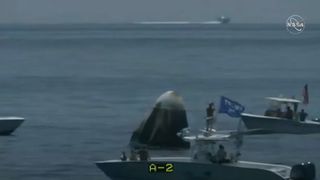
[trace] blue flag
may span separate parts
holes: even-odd
[[[246,108],[237,102],[227,98],[223,96],[221,96],[220,104],[219,113],[225,113],[231,117],[240,117],[242,112],[244,112],[245,109]]]

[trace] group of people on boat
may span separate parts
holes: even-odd
[[[274,110],[270,108],[266,110],[264,115],[266,116],[275,117],[283,118],[293,120],[293,119],[297,119],[301,121],[305,121],[308,114],[302,108],[300,112],[297,112],[297,110],[295,107],[294,112],[289,105],[288,107],[287,105],[286,109],[287,110],[283,112],[281,109],[281,107],[279,107],[275,110]]]
[[[227,158],[227,153],[224,146],[221,144],[220,144],[218,149],[215,154],[212,154],[212,153],[208,151],[205,155],[205,159],[213,163],[225,163],[230,162],[230,159]],[[197,160],[202,159],[204,158],[201,158],[201,152],[199,155],[199,152],[197,152],[195,153],[193,158]]]
[[[120,159],[123,161],[128,161],[126,160],[135,161],[139,160],[142,161],[146,161],[150,160],[149,151],[148,153],[147,149],[143,148],[143,149],[136,151],[132,149],[130,152],[130,154],[129,158],[127,157],[125,152],[123,151],[121,154]]]

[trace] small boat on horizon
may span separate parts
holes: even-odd
[[[9,135],[15,131],[24,121],[25,119],[21,117],[0,117],[0,135]]]
[[[229,23],[231,19],[229,17],[221,16],[217,19],[219,23],[220,22],[222,24],[228,24]]]
[[[230,23],[230,18],[225,16],[221,16],[216,19],[218,20],[208,21],[146,21],[134,22],[134,24],[151,25],[181,25],[198,24],[206,24],[210,25],[221,24],[226,24]]]

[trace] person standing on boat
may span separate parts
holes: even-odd
[[[214,113],[215,109],[214,104],[212,101],[210,104],[209,102],[209,105],[206,110],[206,116],[207,114],[206,121],[206,130],[208,131],[213,129],[214,117]]]
[[[133,150],[131,150],[129,160],[134,161],[138,160],[137,157],[137,155],[135,151]]]
[[[126,161],[127,159],[127,157],[124,151],[122,152],[120,157],[121,161]]]
[[[300,121],[305,121],[305,120],[308,115],[304,110],[305,109],[301,109],[301,110],[299,114],[300,118]]]
[[[293,119],[293,112],[291,108],[289,107],[291,106],[287,106],[287,110],[285,116],[286,119]]]
[[[138,151],[139,157],[140,157],[140,161],[147,161],[151,158],[150,157],[148,150],[146,148],[142,148],[142,149]]]
[[[282,112],[281,108],[279,108],[281,107],[277,108],[276,113],[276,117],[277,117],[281,118],[283,113]]]
[[[219,163],[225,162],[226,160],[227,153],[226,152],[224,146],[220,144],[219,147],[219,151],[218,149],[216,156],[218,164]]]

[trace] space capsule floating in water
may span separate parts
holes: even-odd
[[[182,140],[183,139],[176,134],[183,129],[188,127],[187,117],[182,98],[176,92],[172,91],[168,91],[163,94],[157,99],[155,104],[151,113],[140,125],[133,133],[130,142],[130,146],[137,146],[142,145],[153,146],[163,148],[161,147],[168,148],[166,147],[189,148],[189,143]]]

